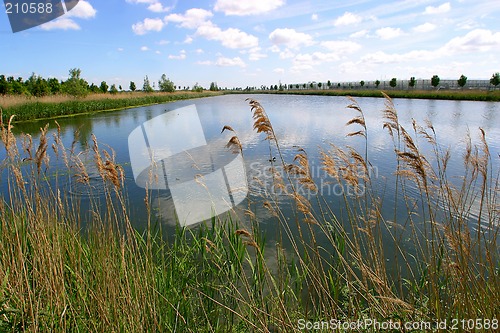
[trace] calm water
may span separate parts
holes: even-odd
[[[112,147],[116,154],[116,160],[124,167],[126,175],[126,187],[133,224],[139,229],[144,228],[146,219],[144,203],[145,189],[137,185],[134,179],[128,145],[129,134],[137,127],[149,120],[176,109],[195,104],[206,141],[214,149],[213,156],[227,157],[226,143],[231,136],[228,132],[221,133],[222,126],[229,125],[235,129],[243,146],[244,161],[249,189],[248,198],[252,203],[258,219],[269,240],[274,238],[275,226],[274,219],[262,205],[263,191],[272,189],[272,179],[267,171],[271,164],[269,156],[278,156],[274,148],[270,154],[268,141],[252,129],[252,115],[245,99],[249,97],[257,99],[265,108],[272,122],[286,162],[290,163],[297,152],[297,146],[304,148],[308,153],[313,176],[320,186],[320,191],[335,213],[341,215],[341,194],[347,188],[333,187],[325,181],[325,175],[321,168],[320,149],[329,149],[331,143],[343,147],[349,145],[364,152],[364,141],[360,138],[346,137],[354,129],[345,127],[346,122],[357,114],[346,107],[351,102],[344,97],[309,96],[249,95],[227,95],[103,113],[57,120],[61,126],[63,141],[68,148],[75,139],[74,131],[79,130],[76,148],[83,151],[91,141],[91,134],[95,134],[102,148]],[[411,118],[423,125],[426,118],[435,126],[440,148],[449,148],[452,156],[448,171],[451,180],[463,174],[462,158],[465,146],[465,134],[469,129],[474,142],[479,142],[479,126],[485,130],[489,144],[494,166],[498,172],[500,157],[500,103],[483,102],[396,99],[395,104],[402,124],[411,132]],[[385,100],[380,98],[357,98],[358,102],[364,111],[368,128],[368,152],[376,188],[382,193],[394,193],[394,182],[395,160],[392,142],[386,130],[382,128],[382,112]],[[168,233],[175,223],[174,207],[170,190],[152,190],[154,218],[164,225]],[[59,182],[66,193],[81,201],[83,208],[90,200],[88,193],[69,176]],[[176,180],[193,178],[192,164],[190,158],[175,163]],[[93,196],[100,195],[98,176],[91,165],[92,155],[83,153],[80,158],[88,165],[91,181],[95,186]],[[30,133],[36,141],[39,128],[48,122],[16,124],[16,131]],[[192,129],[188,123],[182,128],[172,128],[179,140],[190,140]],[[384,204],[388,217],[392,219],[394,206],[403,204],[395,201],[393,195],[385,195]],[[289,216],[291,203],[282,196],[278,198],[282,210]],[[249,208],[246,200],[236,208],[236,214],[245,222],[244,209]],[[430,146],[421,141],[421,149],[431,157]],[[56,160],[53,156],[48,174],[52,174]],[[190,202],[190,208],[197,209],[197,202]],[[51,121],[51,133],[55,132],[55,124]],[[0,154],[1,160],[6,156],[3,150]],[[2,182],[3,192],[6,184]]]

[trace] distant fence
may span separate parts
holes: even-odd
[[[287,85],[287,89],[297,89],[301,90],[306,89],[319,89],[323,90],[334,89],[376,89],[387,90],[391,89],[404,90],[414,89],[415,90],[432,90],[440,89],[460,90],[462,89],[466,90],[470,89],[479,90],[490,90],[495,88],[495,86],[491,85],[489,80],[468,80],[463,88],[459,86],[457,80],[440,80],[439,84],[435,87],[432,86],[430,79],[416,79],[414,87],[409,87],[410,80],[397,80],[394,88],[390,86],[390,80],[379,81],[381,83],[377,86],[374,81],[365,81],[363,87],[360,82],[331,82],[329,86],[327,82],[311,82],[305,83]]]

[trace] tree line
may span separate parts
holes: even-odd
[[[26,80],[21,77],[15,78],[11,76],[0,75],[0,95],[21,95],[41,97],[50,95],[65,94],[77,97],[82,97],[92,93],[106,93],[115,94],[123,90],[123,86],[114,84],[108,85],[107,81],[103,81],[98,85],[93,83],[89,84],[86,80],[81,77],[81,70],[78,68],[69,69],[69,76],[67,80],[63,81],[56,78],[44,78],[34,73]],[[173,92],[177,89],[182,89],[176,86],[164,73],[158,81],[158,90],[164,92]],[[157,91],[155,82],[151,83],[147,75],[142,86],[142,91],[147,92]],[[130,80],[129,91],[137,91],[136,83]]]

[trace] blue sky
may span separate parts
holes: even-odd
[[[436,73],[443,79],[457,79],[462,73],[470,79],[489,79],[494,72],[500,72],[500,0],[468,0],[446,1],[422,0],[379,1],[363,0],[342,1],[326,0],[253,0],[249,1],[231,0],[189,1],[165,0],[83,0],[69,13],[42,26],[13,34],[4,10],[0,14],[0,74],[28,77],[34,72],[44,77],[67,78],[69,68],[79,67],[87,81],[98,84],[103,80],[128,88],[129,82],[134,81],[140,88],[145,75],[156,82],[164,72],[176,85],[192,86],[197,82],[206,88],[214,80],[222,87],[240,87],[315,81],[352,81],[415,77],[428,79]]]

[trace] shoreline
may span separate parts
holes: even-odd
[[[104,112],[109,112],[166,103],[170,102],[231,94],[257,94],[298,95],[335,96],[369,97],[384,98],[382,92],[393,98],[447,100],[500,102],[500,90],[487,91],[477,90],[443,90],[435,91],[413,90],[393,90],[353,89],[349,90],[327,89],[323,90],[285,90],[281,91],[263,90],[247,90],[210,92],[212,91],[195,92],[155,93],[151,94],[137,93],[122,93],[126,96],[103,94],[91,95],[82,99],[77,99],[66,96],[50,96],[46,98],[39,98],[27,99],[19,101],[14,97],[5,97],[0,100],[0,110],[2,114],[2,122],[7,122],[11,116],[15,115],[13,123],[48,120]]]

